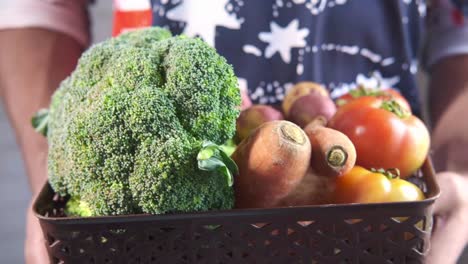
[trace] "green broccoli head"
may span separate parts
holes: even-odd
[[[93,46],[81,58],[76,69],[61,85],[52,98],[47,129],[49,145],[49,182],[58,194],[80,197],[80,202],[85,203],[91,215],[112,215],[144,212],[149,213],[183,212],[214,209],[225,209],[233,206],[233,191],[219,172],[201,171],[197,166],[197,154],[205,140],[221,144],[234,135],[235,121],[239,113],[240,96],[235,75],[231,66],[212,48],[200,40],[184,37],[171,37],[167,30],[151,28],[133,31]]]

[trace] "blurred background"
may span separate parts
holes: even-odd
[[[6,114],[2,106],[0,104],[0,201],[0,215],[2,216],[0,222],[0,263],[12,264],[17,263],[23,263],[23,243],[25,231],[25,219],[26,211],[30,197],[25,171],[18,146],[16,144],[12,128],[9,124]],[[92,5],[90,9],[92,24],[93,42],[99,42],[109,37],[112,32],[112,1],[108,0],[101,0]],[[468,263],[468,250],[467,249],[458,264]],[[425,87],[426,82],[423,74],[420,74],[421,87]],[[423,99],[426,93],[422,88]]]

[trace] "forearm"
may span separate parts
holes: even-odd
[[[455,263],[468,241],[468,227],[466,223],[468,219],[468,198],[466,194],[466,188],[468,188],[468,124],[467,120],[468,110],[468,54],[444,58],[431,68],[430,96],[430,112],[433,125],[432,144],[434,162],[438,171],[449,171],[437,174],[438,181],[442,192],[435,205],[436,223],[431,242],[432,249],[428,257],[428,263]]]
[[[47,144],[45,138],[34,131],[30,121],[32,116],[37,110],[48,106],[52,94],[59,84],[74,68],[82,50],[82,46],[74,39],[63,34],[42,29],[28,28],[0,31],[0,91],[4,105],[16,134],[17,141],[21,148],[23,158],[25,162],[32,192],[37,193],[46,178],[46,163]]]
[[[426,264],[435,264],[444,263],[449,264],[456,263],[464,248],[466,243],[466,234],[467,230],[466,226],[467,216],[460,213],[449,218],[437,218],[436,226],[443,228],[436,228],[432,234],[431,245],[431,249],[437,249],[436,253],[433,251],[429,253]]]
[[[468,113],[468,55],[460,55],[443,59],[432,67],[431,71],[430,94],[430,111],[433,128],[432,148],[434,152],[434,159],[437,169],[442,170],[448,170],[460,173],[468,174],[468,122],[466,122]]]

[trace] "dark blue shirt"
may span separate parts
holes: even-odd
[[[167,27],[175,34],[183,33],[192,36],[199,36],[212,45],[233,65],[242,86],[246,86],[250,97],[254,103],[275,104],[281,102],[286,91],[296,82],[306,80],[322,83],[329,89],[334,98],[361,84],[372,86],[379,84],[384,88],[391,87],[398,88],[409,101],[415,113],[419,113],[419,99],[416,84],[416,76],[423,18],[426,12],[425,1],[396,0],[242,0],[153,0],[153,24]]]

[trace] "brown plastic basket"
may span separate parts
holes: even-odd
[[[428,199],[416,202],[314,206],[264,209],[216,211],[188,214],[154,215],[135,215],[81,218],[64,217],[63,211],[65,199],[57,198],[48,184],[45,186],[34,205],[35,212],[40,221],[46,241],[49,256],[52,263],[309,263],[422,263],[425,255],[429,249],[429,242],[432,226],[432,205],[439,194],[431,162],[427,160],[420,171],[411,179],[423,189]]]

